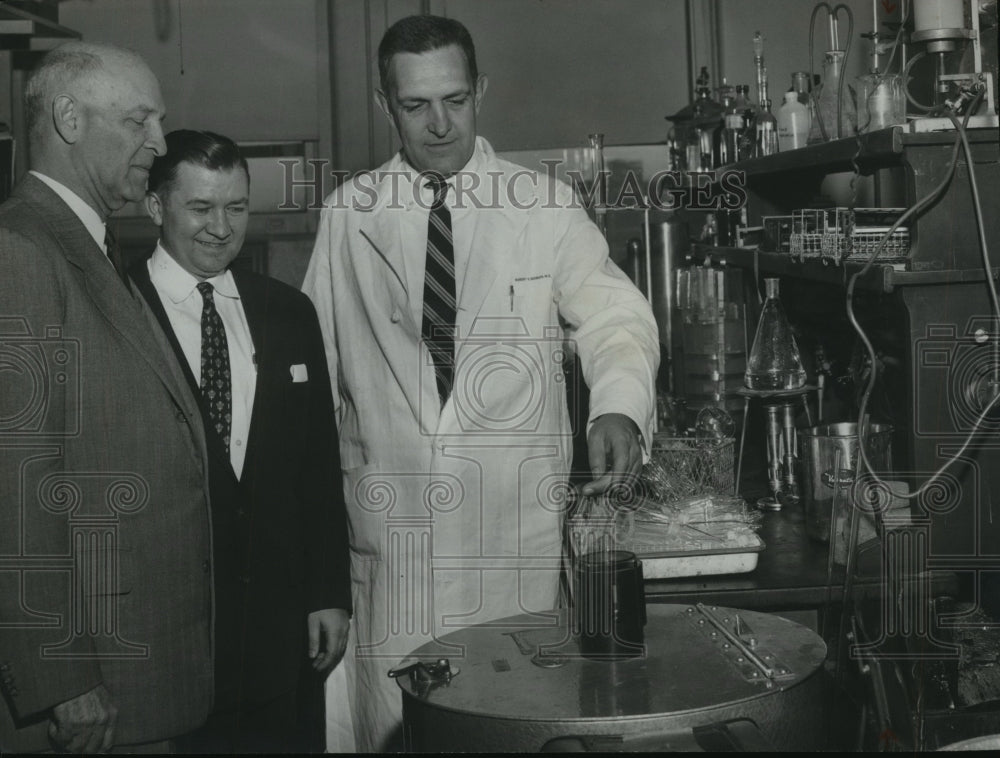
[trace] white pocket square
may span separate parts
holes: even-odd
[[[290,371],[293,383],[300,383],[308,381],[308,377],[307,366],[304,364],[294,364],[290,366]]]

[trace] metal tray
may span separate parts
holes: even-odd
[[[760,552],[764,549],[765,545],[758,535],[756,545],[699,550],[675,551],[652,553],[635,553],[642,562],[644,579],[661,579],[751,572],[756,568]]]

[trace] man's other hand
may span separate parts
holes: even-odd
[[[308,637],[308,654],[312,662],[313,669],[324,674],[329,672],[342,657],[346,648],[350,619],[349,614],[344,609],[332,608],[312,612],[307,617]]]
[[[601,494],[617,483],[633,484],[641,468],[643,459],[640,431],[634,421],[623,414],[609,413],[598,417],[592,424],[588,437],[589,462],[594,480],[584,485],[581,492],[585,496],[592,496]]]
[[[79,753],[93,753],[110,750],[114,743],[114,734],[118,712],[107,689],[99,684],[96,688],[54,707],[49,726],[49,736],[52,742],[62,750]]]

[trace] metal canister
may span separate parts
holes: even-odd
[[[652,242],[651,246],[649,294],[652,308],[659,330],[661,344],[666,348],[666,355],[670,355],[673,348],[673,316],[672,312],[675,305],[676,272],[684,263],[685,256],[689,249],[689,244],[686,225],[678,218],[672,217],[668,220],[653,225],[651,230]]]
[[[804,461],[804,480],[802,488],[805,509],[806,531],[811,538],[826,542],[830,540],[832,518],[834,530],[839,533],[844,531],[837,525],[846,522],[850,507],[863,505],[854,503],[854,485],[858,462],[859,439],[857,423],[837,423],[800,430],[802,441],[800,448]],[[882,475],[891,468],[891,444],[892,427],[884,424],[870,424],[865,436],[867,457],[874,471]]]

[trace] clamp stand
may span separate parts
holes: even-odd
[[[785,502],[797,503],[799,496],[794,462],[798,459],[797,440],[794,422],[794,406],[796,398],[801,398],[808,422],[812,427],[812,421],[807,399],[808,393],[819,391],[816,385],[805,385],[795,389],[761,390],[738,388],[734,393],[744,398],[744,408],[736,475],[736,487],[740,485],[745,441],[751,399],[764,400],[768,418],[767,456],[768,460],[769,482],[773,495],[758,499],[756,507],[767,510],[780,510]]]

